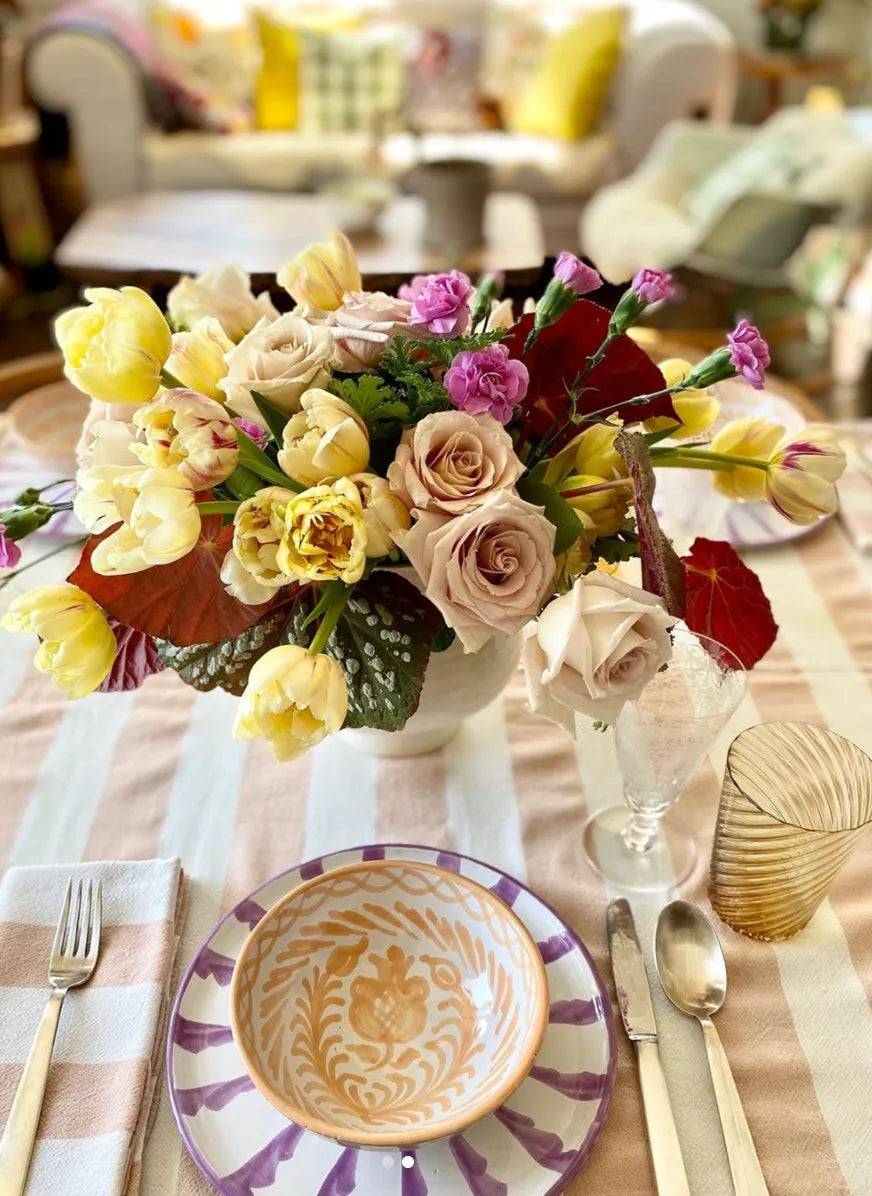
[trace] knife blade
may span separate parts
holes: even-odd
[[[689,1196],[689,1186],[665,1077],[660,1060],[657,1029],[647,974],[630,905],[625,898],[610,901],[607,912],[607,932],[618,1003],[626,1033],[635,1046],[650,1150],[658,1192],[662,1196]]]

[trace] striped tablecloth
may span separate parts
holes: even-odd
[[[262,743],[245,746],[230,738],[234,700],[222,693],[198,696],[170,672],[150,679],[139,692],[68,703],[29,664],[34,645],[25,637],[4,635],[0,644],[0,732],[3,782],[0,803],[1,864],[179,855],[193,885],[183,951],[187,959],[223,910],[261,880],[306,857],[372,841],[418,842],[453,848],[494,863],[524,879],[568,918],[592,951],[611,986],[604,931],[607,890],[582,861],[581,827],[589,812],[620,799],[611,736],[594,733],[577,744],[527,711],[519,678],[499,700],[470,721],[448,750],[412,761],[369,759],[334,739],[296,763],[278,766]],[[729,971],[729,996],[718,1022],[773,1194],[872,1196],[872,836],[856,852],[811,926],[793,941],[774,946],[747,941],[722,928]],[[726,747],[738,730],[762,720],[790,718],[826,724],[872,752],[872,562],[857,555],[836,521],[805,542],[753,555],[782,630],[775,648],[752,675],[749,695],[680,803],[681,813],[697,834],[702,864],[684,894],[706,907],[705,874]],[[655,982],[653,987],[666,1067],[694,1194],[724,1196],[732,1191],[699,1029],[669,1006]],[[619,1033],[618,1083],[607,1125],[588,1165],[568,1190],[573,1195],[653,1194],[636,1074],[627,1039]],[[202,1193],[209,1189],[183,1150],[164,1095],[144,1163],[143,1196]],[[656,902],[634,901],[641,936],[650,943]]]

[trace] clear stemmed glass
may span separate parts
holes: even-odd
[[[615,724],[617,755],[627,806],[610,807],[593,816],[584,827],[583,844],[588,861],[599,874],[616,886],[636,890],[655,890],[682,883],[692,872],[696,858],[696,845],[683,829],[663,817],[676,801],[745,694],[748,679],[739,659],[724,646],[679,624],[673,630],[673,651],[668,665],[649,682],[638,700],[626,703]]]

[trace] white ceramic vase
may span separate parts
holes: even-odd
[[[520,635],[509,636],[498,632],[477,653],[465,654],[459,641],[455,640],[445,652],[431,654],[418,709],[402,730],[393,732],[364,728],[339,731],[343,740],[363,752],[378,757],[416,756],[442,748],[457,734],[464,720],[485,707],[500,694],[518,666],[520,654]]]

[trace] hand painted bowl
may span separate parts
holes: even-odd
[[[245,942],[234,971],[230,999],[233,1034],[253,1083],[275,1107],[296,1124],[344,1143],[372,1147],[409,1147],[460,1131],[500,1106],[528,1074],[546,1031],[549,1005],[545,968],[535,942],[515,914],[490,891],[454,872],[419,862],[384,860],[353,864],[308,881],[283,898],[262,919]]]

